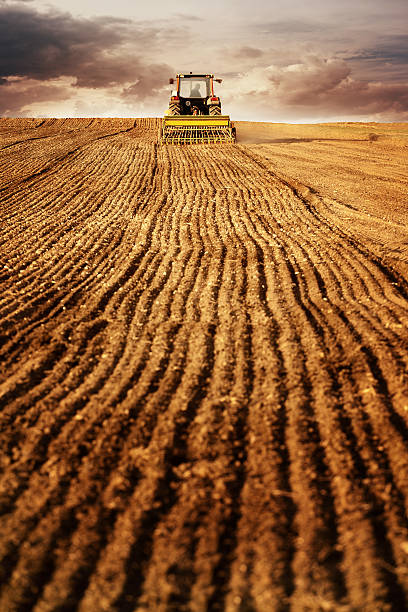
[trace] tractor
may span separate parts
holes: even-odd
[[[176,89],[172,91],[168,109],[165,114],[161,131],[160,142],[166,144],[232,143],[236,140],[235,128],[231,122],[229,116],[222,115],[220,98],[214,94],[214,80],[220,84],[223,79],[214,79],[214,75],[191,74],[179,74],[174,78],[169,79],[170,86],[176,84]]]

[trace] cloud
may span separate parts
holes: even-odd
[[[347,79],[341,86],[326,94],[320,102],[320,105],[324,105],[333,111],[341,112],[356,116],[367,115],[376,116],[380,119],[387,121],[397,120],[404,121],[408,120],[408,84],[394,84],[379,82],[369,83]]]
[[[312,54],[295,63],[284,66],[271,65],[266,67],[257,67],[239,77],[238,90],[241,95],[253,95],[273,98],[292,105],[314,103],[317,96],[332,89],[341,83],[350,73],[350,69],[344,60],[338,59],[325,59]]]
[[[138,70],[138,76],[136,82],[123,90],[121,95],[125,98],[132,98],[136,100],[142,100],[159,93],[166,88],[167,90],[168,78],[173,75],[173,71],[167,64],[156,64],[152,65],[140,66]]]
[[[379,80],[391,82],[407,82],[408,46],[408,35],[395,35],[393,36],[380,36],[374,45],[369,45],[350,54],[345,54],[344,57],[352,67],[355,74],[366,80]]]
[[[145,95],[145,90],[140,94],[120,87],[98,88],[72,87],[73,78],[63,77],[45,82],[32,79],[26,79],[15,77],[0,89],[0,116],[41,117],[124,117],[159,116],[163,114],[168,100],[167,92],[163,95],[155,92]]]
[[[294,35],[315,33],[322,31],[322,27],[327,27],[319,22],[297,19],[287,19],[289,20],[284,20],[272,22],[265,22],[256,24],[255,29],[263,33],[271,34],[280,36],[281,35]]]
[[[386,61],[400,61],[406,63],[408,60],[408,35],[404,34],[405,35],[384,36],[377,40],[375,47],[369,47],[358,51],[353,55],[349,56],[348,59],[372,59]]]
[[[70,97],[70,92],[65,83],[50,81],[47,85],[42,82],[30,79],[17,79],[7,82],[1,87],[0,100],[0,115],[7,116],[33,116],[31,108],[36,105],[41,104],[60,101],[66,104]]]
[[[295,63],[283,67],[274,65],[254,68],[236,77],[228,86],[226,100],[234,105],[234,100],[240,100],[243,108],[251,108],[254,115],[262,115],[267,120],[285,120],[302,117],[310,119],[324,117],[329,118],[371,116],[384,120],[405,120],[408,116],[408,85],[361,81],[352,79],[350,66],[343,60],[338,58],[326,58],[315,55],[309,55]]]
[[[263,51],[257,48],[249,46],[243,46],[232,52],[231,55],[236,58],[241,59],[248,59],[246,58],[252,59],[261,57],[263,55]]]
[[[174,13],[172,16],[178,20],[182,20],[196,22],[202,22],[203,18],[200,17],[195,15],[182,13]]]
[[[100,89],[109,98],[132,100],[141,102],[154,96],[167,85],[169,76],[175,71],[166,64],[144,57],[147,49],[150,53],[161,46],[161,40],[166,37],[168,26],[154,27],[150,24],[133,22],[127,19],[107,17],[99,17],[92,19],[76,18],[69,14],[55,11],[42,13],[31,7],[6,4],[0,1],[0,115],[25,115],[30,112],[40,112],[38,105],[44,101],[43,108],[55,108],[55,103],[66,99],[66,115],[74,115],[74,89]],[[169,37],[173,41],[183,36],[184,29],[173,28]],[[82,97],[77,95],[77,99],[83,107]],[[98,109],[94,108],[94,113],[98,115]]]
[[[267,70],[267,78],[274,85],[279,98],[284,99],[291,104],[303,104],[314,103],[316,97],[326,92],[331,90],[341,83],[350,73],[350,69],[345,62],[339,59],[331,58],[327,59],[312,55],[308,55],[303,61],[283,67],[276,68],[272,66]]]
[[[146,46],[153,47],[161,31],[151,27],[141,27],[129,20],[123,19],[101,17],[93,19],[75,18],[69,14],[57,12],[41,13],[31,8],[6,5],[0,8],[0,77],[17,76],[41,80],[47,80],[63,76],[75,77],[75,84],[80,87],[103,87],[127,83],[136,78],[141,61],[134,53]]]

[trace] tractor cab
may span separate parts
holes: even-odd
[[[214,75],[194,75],[190,73],[189,75],[178,74],[176,77],[176,89],[172,93],[170,104],[172,105],[175,112],[174,114],[189,115],[215,115],[221,114],[221,108],[220,99],[214,93]],[[170,84],[174,84],[175,80],[171,77]],[[215,81],[221,83],[221,78]]]

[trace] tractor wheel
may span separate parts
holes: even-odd
[[[216,104],[209,106],[209,114],[214,116],[215,115],[221,115],[221,106]]]
[[[179,115],[181,114],[180,110],[180,106],[181,105],[177,104],[170,103],[169,108],[169,115]]]

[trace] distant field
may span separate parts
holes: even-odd
[[[237,122],[237,145],[162,146],[157,143],[159,119],[0,119],[0,382],[1,466],[0,611],[192,611],[388,611],[408,608],[408,176],[408,124],[347,124],[297,125]]]

